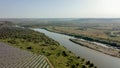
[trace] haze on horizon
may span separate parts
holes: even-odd
[[[0,3],[0,18],[120,18],[120,7],[119,9],[120,5],[120,0],[1,0]]]

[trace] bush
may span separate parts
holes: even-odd
[[[79,63],[76,63],[76,66],[79,66]]]
[[[96,66],[93,68],[98,68]]]
[[[64,51],[62,51],[62,55],[65,57],[68,56],[66,52]]]
[[[73,64],[72,66],[71,64],[71,68],[75,68],[77,67]]]
[[[18,43],[14,40],[9,40],[8,43],[14,44]]]
[[[57,57],[60,56],[60,53],[57,53],[56,55]]]
[[[82,65],[81,68],[88,68],[84,65]]]
[[[80,59],[80,56],[78,56],[77,59]]]
[[[45,53],[46,56],[50,56],[52,54],[48,52]]]
[[[27,46],[27,49],[31,49],[33,48],[29,46],[28,48]]]
[[[90,61],[86,61],[86,65],[89,65],[90,63]]]
[[[93,67],[94,65],[92,62],[89,66],[89,67]]]
[[[81,61],[85,61],[85,59],[81,59]]]

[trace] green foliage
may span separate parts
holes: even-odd
[[[64,51],[62,51],[62,55],[65,57],[68,56],[66,52]]]
[[[16,44],[18,42],[14,40],[16,39],[13,40],[13,39],[6,41],[12,44]]]
[[[95,64],[91,63],[90,62],[89,67],[94,67],[94,65]]]
[[[81,68],[88,68],[84,65],[83,64]]]
[[[85,59],[81,59],[81,61],[85,61]]]
[[[30,46],[28,47],[26,48],[28,49],[32,49],[32,47]]]
[[[86,61],[86,65],[89,65],[90,63],[90,61]]]
[[[59,44],[55,41],[49,38],[42,33],[37,32],[29,29],[20,28],[14,27],[4,27],[0,28],[0,39],[8,39],[9,38],[14,40],[8,41],[9,42],[13,44],[17,42],[13,41],[17,38],[18,39],[22,39],[27,42],[32,42],[37,43],[42,42],[46,43],[43,45],[48,44],[53,45],[57,45]]]
[[[80,59],[80,56],[76,57],[79,59]]]

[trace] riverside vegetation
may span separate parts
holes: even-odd
[[[92,63],[89,62],[91,61],[86,61],[83,59],[79,57],[75,57],[75,55],[69,51],[64,47],[59,44],[59,43],[48,37],[45,34],[37,32],[36,31],[25,28],[11,26],[5,25],[6,26],[1,25],[0,28],[0,41],[6,43],[7,43],[12,46],[22,49],[30,51],[39,55],[39,54],[44,55],[47,57],[55,68],[98,68]]]

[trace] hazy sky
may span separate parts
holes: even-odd
[[[119,17],[120,19],[120,0],[0,0],[0,17],[5,18],[17,18],[15,17],[20,18],[75,18],[73,17],[78,18],[102,18],[102,17],[106,18],[110,17],[108,18],[115,17],[113,18]]]

